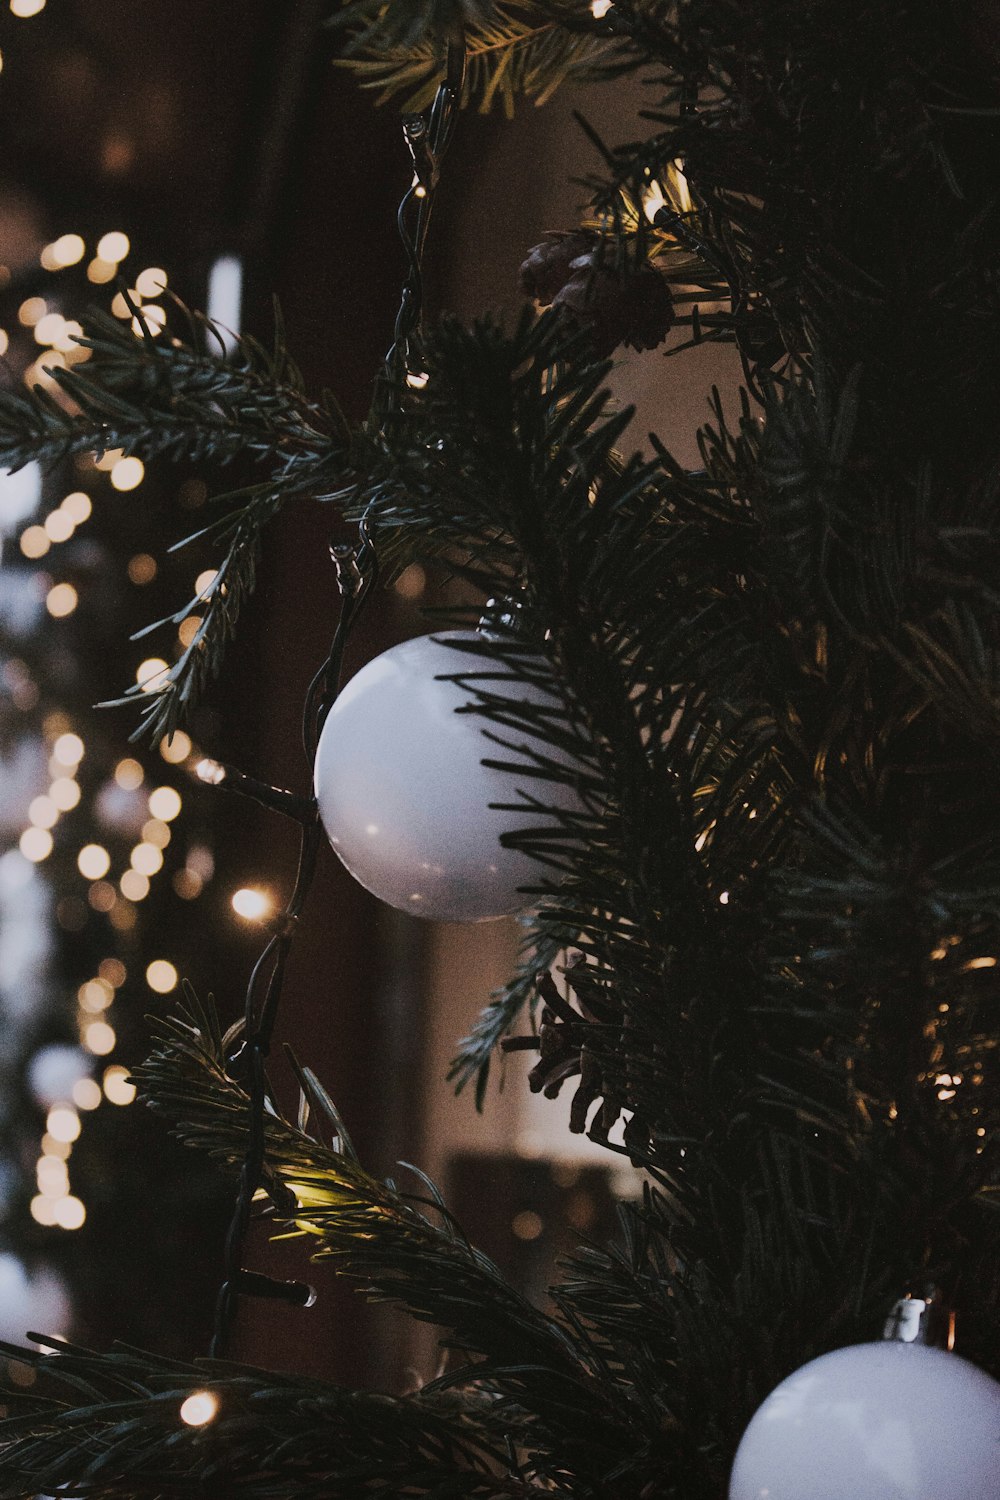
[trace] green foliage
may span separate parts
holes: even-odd
[[[227,355],[220,335],[206,320],[188,315],[188,339],[135,337],[129,324],[95,311],[86,318],[81,342],[92,351],[88,363],[58,373],[60,398],[37,385],[28,392],[0,391],[0,463],[14,470],[33,458],[47,467],[78,453],[118,450],[149,460],[162,458],[223,468],[238,463],[260,478],[215,497],[222,514],[177,547],[207,536],[223,550],[214,580],[204,592],[149,629],[176,624],[195,612],[201,620],[194,637],[154,692],[133,685],[119,702],[139,702],[143,731],[156,738],[173,730],[196,701],[206,681],[220,670],[225,647],[234,634],[243,605],[253,590],[262,537],[266,524],[291,502],[339,488],[352,442],[352,433],[332,397],[311,401],[285,348],[279,317],[272,351],[251,338],[241,338],[234,353]]]
[[[635,64],[619,39],[603,35],[591,20],[589,4],[482,3],[478,0],[446,0],[425,5],[370,3],[347,7],[335,20],[349,29],[350,39],[341,63],[352,71],[364,88],[378,90],[379,104],[402,93],[404,110],[421,110],[429,104],[446,71],[448,44],[461,36],[466,56],[464,99],[485,113],[498,103],[510,117],[520,94],[542,105],[559,86],[568,82],[588,82],[615,77]]]

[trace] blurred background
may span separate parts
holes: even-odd
[[[210,547],[168,548],[204,524],[213,496],[240,477],[110,454],[0,478],[0,1337],[21,1340],[29,1327],[104,1346],[115,1338],[186,1358],[206,1350],[230,1189],[133,1101],[128,1069],[145,1055],[148,1016],[170,1014],[187,982],[233,1020],[261,935],[232,905],[287,896],[295,866],[294,831],[273,816],[196,783],[188,768],[204,754],[299,792],[310,786],[299,743],[300,704],[336,623],[337,593],[328,550],[336,519],[321,503],[287,512],[267,539],[258,593],[219,681],[183,733],[157,745],[130,743],[136,710],[93,707],[158,674],[183,649],[189,624],[133,635],[183,603],[214,564]],[[410,173],[393,106],[379,110],[332,61],[324,0],[259,0],[0,0],[0,348],[8,384],[52,384],[52,368],[85,357],[71,338],[87,305],[133,321],[119,288],[125,283],[151,336],[170,336],[174,295],[232,328],[271,338],[276,295],[292,352],[313,391],[329,385],[353,419],[363,416],[393,325],[403,267],[394,214]],[[434,1176],[463,1225],[525,1291],[541,1297],[561,1249],[613,1232],[615,1198],[636,1190],[630,1168],[567,1129],[568,1097],[550,1104],[526,1090],[530,1053],[511,1056],[481,1115],[444,1080],[455,1046],[517,957],[516,923],[458,926],[427,924],[380,906],[326,852],[295,947],[278,1033],[326,1082],[368,1167],[385,1175],[403,1158]],[[515,121],[465,117],[448,161],[432,234],[428,275],[431,309],[518,308],[518,264],[545,230],[574,227],[585,192],[571,181],[597,165],[570,112],[576,107],[611,138],[634,135],[644,87],[630,81],[521,108]],[[305,1273],[319,1293],[312,1309],[246,1304],[233,1353],[250,1361],[396,1389],[433,1373],[433,1343],[339,1289],[322,1264]],[[675,365],[659,351],[632,357],[615,372],[617,397],[637,403],[634,443],[653,425],[682,463],[697,464],[695,437],[712,384],[736,386],[727,350],[707,344]],[[420,610],[435,600],[439,582],[413,567],[377,597],[352,644],[348,672],[399,639],[429,630]],[[301,1252],[258,1243],[247,1261],[279,1275],[302,1276]]]

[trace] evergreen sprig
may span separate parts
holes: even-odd
[[[401,93],[405,110],[425,109],[446,72],[448,43],[461,37],[466,59],[464,99],[486,113],[497,103],[511,117],[518,95],[542,104],[562,84],[613,78],[634,67],[635,61],[618,38],[595,25],[588,4],[484,3],[480,0],[447,0],[423,5],[368,3],[350,5],[333,19],[347,29],[350,38],[341,61],[366,89],[378,90],[379,104]]]

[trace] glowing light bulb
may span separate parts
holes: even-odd
[[[10,0],[10,9],[13,15],[19,18],[30,18],[40,13],[45,8],[46,0]]]
[[[141,271],[136,278],[136,289],[143,298],[156,297],[165,290],[168,280],[167,273],[162,269],[155,267],[150,267]]]
[[[143,900],[148,895],[150,888],[150,882],[147,876],[132,868],[124,872],[119,881],[119,887],[123,896],[128,900],[135,902]]]
[[[107,980],[100,978],[96,978],[87,981],[79,987],[77,994],[78,1002],[83,1010],[92,1013],[100,1013],[112,1004],[114,996],[114,990]]]
[[[49,1110],[46,1122],[46,1130],[56,1141],[69,1142],[75,1141],[79,1137],[81,1129],[79,1117],[75,1109],[65,1105],[57,1105]]]
[[[132,849],[130,857],[131,868],[147,878],[158,873],[163,864],[163,855],[160,849],[151,843],[143,842]]]
[[[53,758],[62,765],[71,768],[76,767],[82,759],[85,751],[84,744],[80,736],[70,732],[61,734],[56,740],[53,747]]]
[[[215,760],[206,758],[199,761],[195,769],[197,777],[202,781],[211,785],[220,785],[225,779],[226,774],[225,767]]]
[[[56,1200],[53,1206],[55,1224],[66,1230],[75,1230],[83,1226],[86,1218],[86,1207],[80,1199],[72,1195],[68,1195]]]
[[[107,872],[110,867],[110,855],[104,847],[96,844],[88,844],[81,849],[77,857],[77,864],[81,874],[89,880],[100,880]]]
[[[207,592],[218,576],[218,571],[214,569],[207,569],[198,575],[195,581],[195,593],[200,599],[204,600],[207,596]]]
[[[68,812],[79,803],[81,795],[79,784],[73,779],[68,777],[59,777],[52,782],[49,789],[49,797],[57,809],[61,812]]]
[[[151,962],[146,969],[146,980],[149,987],[157,993],[164,994],[171,992],[177,986],[179,978],[178,972],[174,965],[166,960],[159,959]]]
[[[208,1391],[202,1391],[191,1394],[181,1405],[179,1414],[183,1422],[192,1427],[203,1426],[213,1420],[219,1409],[218,1397]]]
[[[73,1085],[72,1096],[73,1103],[80,1109],[91,1111],[100,1105],[102,1097],[102,1091],[95,1079],[87,1077],[79,1080]]]
[[[167,662],[160,658],[148,658],[141,663],[136,670],[136,681],[145,693],[156,691],[164,685],[169,669]]]
[[[33,327],[48,312],[48,306],[44,298],[37,296],[26,298],[18,307],[18,320],[24,327]]]
[[[258,921],[269,915],[272,909],[272,901],[266,893],[258,889],[242,888],[235,892],[231,900],[232,907],[237,914],[248,920]]]
[[[78,595],[76,590],[70,583],[62,582],[53,586],[46,595],[45,604],[47,610],[53,618],[65,618],[75,610],[78,602]]]
[[[25,830],[20,837],[19,844],[20,851],[24,857],[33,863],[39,863],[51,854],[53,846],[53,839],[51,833],[44,829],[33,826]]]
[[[138,457],[130,456],[121,459],[115,464],[110,473],[111,484],[117,490],[123,492],[130,491],[138,486],[142,482],[145,472],[144,465]]]
[[[127,1068],[115,1065],[105,1069],[103,1076],[103,1089],[105,1095],[111,1103],[121,1106],[126,1106],[134,1100],[136,1093],[136,1087],[130,1080]]]
[[[115,1046],[116,1035],[111,1025],[103,1021],[95,1021],[89,1023],[83,1028],[82,1039],[83,1046],[94,1055],[103,1056],[111,1052]]]
[[[191,753],[193,747],[191,739],[184,731],[176,730],[171,735],[162,739],[159,747],[162,758],[170,764],[178,764],[184,761]]]
[[[46,518],[44,524],[44,530],[50,541],[54,543],[60,543],[69,539],[75,530],[75,524],[70,515],[60,509],[50,513]]]
[[[87,269],[87,277],[90,282],[97,285],[105,284],[113,280],[117,273],[117,262],[95,257],[89,263]]]
[[[60,510],[68,514],[75,524],[79,525],[88,519],[92,512],[92,502],[89,496],[83,491],[76,491],[66,496],[61,503]]]
[[[31,560],[35,560],[45,555],[51,546],[50,539],[44,528],[38,525],[31,525],[22,533],[19,544],[23,555]]]
[[[182,800],[179,794],[173,787],[165,786],[160,786],[150,794],[148,803],[151,814],[156,818],[169,822],[178,816],[182,807]]]
[[[59,819],[59,810],[54,801],[48,796],[43,795],[33,799],[29,806],[28,814],[31,824],[41,829],[51,829]]]
[[[138,788],[144,780],[144,768],[135,758],[127,757],[117,763],[114,773],[114,779],[119,786],[126,790],[133,790]]]
[[[130,249],[130,242],[127,235],[119,231],[112,231],[103,235],[99,241],[96,248],[98,258],[108,262],[117,263],[126,258]]]

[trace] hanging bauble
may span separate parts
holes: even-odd
[[[1000,1385],[979,1368],[952,1353],[917,1342],[882,1341],[852,1346],[828,1353],[808,1363],[777,1387],[754,1415],[739,1446],[730,1483],[729,1500],[924,1500],[997,1500],[1000,1495]]]
[[[552,822],[538,813],[496,810],[490,803],[517,803],[519,787],[547,806],[578,813],[585,809],[573,786],[485,767],[482,759],[510,760],[515,757],[484,736],[484,727],[568,767],[574,763],[550,745],[532,739],[527,728],[498,728],[476,713],[456,712],[475,700],[474,689],[443,679],[449,674],[505,673],[504,664],[447,643],[475,642],[481,652],[485,638],[464,630],[404,641],[367,664],[342,690],[325,721],[316,758],[315,785],[321,819],[335,851],[360,884],[390,905],[418,916],[443,921],[488,921],[523,909],[533,901],[518,888],[543,880],[546,868],[523,851],[501,847],[500,834]],[[508,674],[482,684],[492,697],[507,700],[516,719],[518,704],[542,705],[557,713],[562,703],[558,691]],[[536,679],[540,661],[531,659]]]

